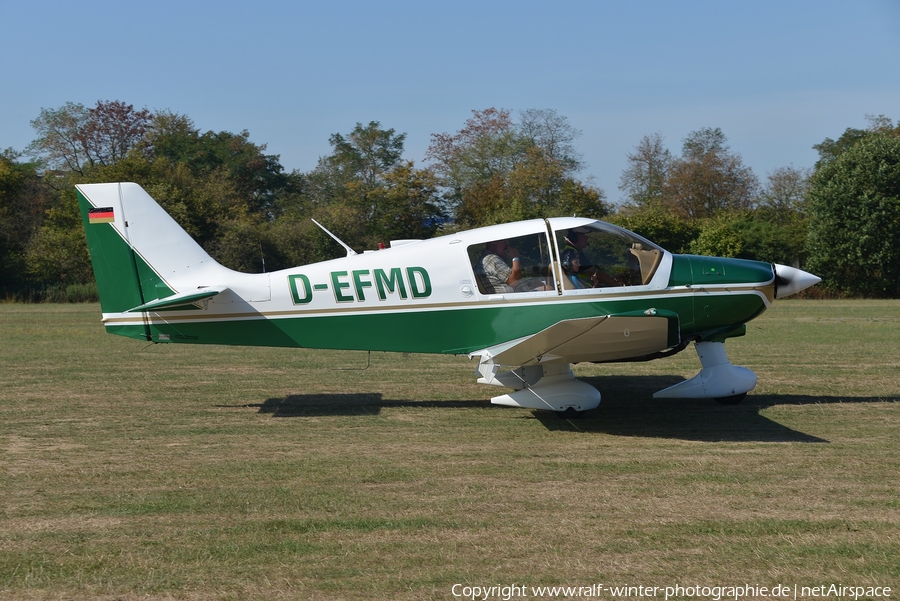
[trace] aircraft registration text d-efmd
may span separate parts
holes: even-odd
[[[573,377],[571,363],[648,360],[674,354],[693,342],[703,368],[695,377],[655,393],[655,397],[715,399],[726,404],[739,402],[756,384],[756,374],[730,363],[723,346],[726,339],[746,333],[746,323],[766,310],[774,301],[820,282],[818,277],[793,267],[748,260],[672,254],[638,235],[608,223],[584,218],[548,218],[485,227],[425,240],[392,241],[387,249],[358,253],[325,230],[346,249],[346,257],[269,273],[244,274],[218,264],[136,183],[107,183],[76,186],[106,329],[112,333],[152,342],[271,346],[467,355],[478,360],[479,382],[512,389],[491,399],[496,404],[550,410],[569,417],[598,406],[601,393]]]

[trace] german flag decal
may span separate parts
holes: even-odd
[[[89,211],[89,224],[107,223],[112,222],[115,220],[113,208],[111,206],[106,208],[91,208]]]

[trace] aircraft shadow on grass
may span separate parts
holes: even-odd
[[[610,376],[581,379],[602,391],[603,399],[598,408],[587,412],[579,419],[561,419],[551,412],[534,411],[524,419],[536,419],[549,430],[674,439],[715,442],[794,442],[823,443],[827,440],[798,431],[773,421],[761,414],[762,409],[779,405],[795,405],[876,402],[900,402],[900,397],[876,398],[787,395],[750,395],[738,406],[722,406],[709,399],[654,399],[652,393],[677,383],[683,379],[676,376]],[[264,403],[248,405],[274,417],[356,416],[377,415],[385,408],[395,407],[491,409],[504,412],[507,408],[492,405],[486,400],[430,401],[386,400],[379,392],[354,394],[306,394],[267,399]]]
[[[258,407],[260,413],[268,413],[275,417],[355,416],[378,415],[382,409],[392,407],[468,408],[483,408],[491,405],[487,400],[443,401],[421,401],[387,400],[379,393],[359,393],[355,394],[335,393],[331,394],[306,394],[267,399],[263,404],[245,405],[249,407]]]
[[[676,376],[609,376],[582,379],[602,391],[604,397],[599,407],[576,420],[564,420],[545,412],[534,412],[534,417],[542,422],[548,429],[606,433],[614,435],[665,438],[698,441],[727,441],[794,442],[827,443],[825,439],[807,434],[775,422],[761,413],[766,408],[782,405],[800,405],[875,402],[899,402],[900,397],[885,398],[749,394],[739,405],[723,406],[709,399],[654,399],[652,393],[684,380]]]

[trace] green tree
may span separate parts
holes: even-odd
[[[757,205],[759,210],[777,220],[794,220],[806,215],[806,198],[809,187],[810,171],[803,169],[798,169],[791,166],[778,168],[767,176],[767,182],[763,187],[758,198]]]
[[[278,254],[266,252],[266,263],[270,270],[308,264],[344,256],[344,250],[307,217],[300,219],[281,218],[268,225],[268,238]],[[342,217],[338,214],[343,207],[335,205],[333,206],[320,208],[316,214],[316,219],[329,224],[342,222]]]
[[[82,165],[88,160],[81,133],[87,121],[89,112],[82,104],[67,102],[64,106],[57,109],[41,109],[40,115],[30,123],[39,135],[25,150],[41,161],[50,169],[81,172]]]
[[[534,109],[523,112],[520,123],[514,122],[508,110],[492,108],[476,112],[456,134],[433,134],[426,158],[432,161],[432,168],[438,176],[458,225],[472,227],[520,219],[578,214],[588,217],[602,217],[610,212],[602,190],[585,184],[574,177],[575,172],[582,167],[580,156],[575,152],[573,142],[579,134],[555,111]]]
[[[752,208],[758,187],[758,180],[749,167],[744,166],[740,155],[730,152],[725,136],[719,128],[704,128],[690,134],[684,141],[681,158],[673,160],[664,185],[663,194],[664,202],[681,215],[692,218],[711,218],[721,211],[730,211]]]
[[[837,158],[861,140],[872,134],[900,135],[900,122],[895,126],[890,118],[883,115],[876,115],[867,114],[865,117],[869,125],[866,129],[847,128],[843,134],[836,140],[828,138],[812,147],[818,152],[820,158],[815,167],[817,170]]]
[[[437,188],[434,172],[415,168],[413,163],[402,159],[405,134],[397,134],[394,129],[384,129],[378,121],[371,121],[367,126],[359,122],[348,135],[333,134],[329,140],[334,152],[321,158],[315,169],[299,178],[293,194],[282,203],[283,214],[293,220],[315,218],[354,249],[371,249],[395,239],[425,238],[433,235],[446,218]],[[278,224],[279,236],[284,240],[297,240],[301,233],[309,231],[304,227],[292,235],[286,226]],[[325,245],[336,253],[342,253],[329,238]]]
[[[900,296],[900,123],[896,128],[883,127],[868,132],[831,159],[820,163],[811,179],[808,197],[810,217],[808,245],[810,271],[821,276],[829,289],[842,294],[895,298]]]
[[[214,257],[228,267],[246,271],[261,271],[268,243],[266,222],[273,220],[279,210],[279,198],[290,190],[295,177],[284,173],[276,155],[265,154],[265,145],[258,145],[250,141],[248,132],[200,132],[188,117],[167,111],[159,111],[152,119],[142,138],[125,156],[112,164],[94,165],[75,178],[75,182],[133,181],[142,185],[180,225]],[[269,248],[268,254],[277,257],[278,253]]]
[[[333,148],[333,154],[326,159],[334,168],[345,174],[348,180],[358,180],[369,189],[373,189],[382,184],[384,176],[399,164],[403,151],[406,134],[396,134],[394,129],[382,129],[379,122],[372,121],[365,127],[358,121],[355,127],[346,137],[339,133],[331,134],[329,142]]]
[[[562,172],[567,174],[580,171],[584,166],[582,158],[575,148],[574,142],[582,133],[573,128],[565,117],[560,115],[554,109],[528,109],[521,112],[517,128],[518,135],[528,142],[528,146],[540,149],[543,156],[549,161],[559,164]]]
[[[712,218],[705,219],[699,222],[699,231],[687,248],[690,253],[704,255],[731,257],[791,265],[798,264],[803,253],[804,239],[796,237],[795,231],[789,224],[779,223],[763,218],[759,211],[745,210],[721,212]]]
[[[658,133],[643,137],[633,152],[627,155],[628,166],[620,178],[619,189],[623,191],[631,204],[638,207],[643,207],[662,202],[664,186],[669,174],[673,159],[669,150],[664,147],[662,135]]]
[[[442,186],[446,189],[445,195],[452,209],[458,212],[457,221],[462,221],[466,225],[477,225],[481,222],[466,222],[471,216],[491,214],[502,200],[501,188],[523,154],[525,141],[516,136],[514,125],[508,110],[490,108],[483,111],[473,111],[473,116],[467,120],[463,128],[454,134],[432,134],[431,143],[426,153],[426,160],[432,160],[432,168],[441,179]],[[459,214],[464,216],[461,220]]]
[[[734,228],[742,238],[741,250],[736,257],[788,265],[805,266],[806,227],[804,222],[784,221],[780,222],[765,218],[761,212],[757,210],[748,212],[734,223]]]
[[[28,147],[47,169],[43,175],[43,182],[52,181],[58,190],[41,209],[41,221],[20,252],[26,277],[44,287],[91,280],[83,232],[72,187],[79,183],[133,181],[142,185],[209,253],[229,267],[254,271],[263,270],[263,256],[270,256],[276,266],[285,257],[274,245],[271,225],[286,204],[285,200],[302,188],[303,178],[296,174],[285,174],[277,156],[264,153],[267,147],[250,142],[248,132],[200,132],[188,117],[168,111],[149,112],[118,101],[101,101],[92,109],[71,102],[58,109],[44,109],[32,123],[39,137]]]
[[[136,111],[133,106],[119,101],[98,101],[94,108],[86,109],[83,105],[69,102],[58,109],[42,109],[39,117],[31,122],[32,126],[39,134],[38,138],[29,145],[28,149],[33,155],[42,159],[52,169],[59,169],[83,174],[86,167],[114,164],[125,157],[129,151],[139,143],[150,126],[153,115],[146,109]]]
[[[675,253],[684,253],[689,251],[690,244],[699,233],[700,229],[697,222],[682,217],[661,204],[652,203],[644,206],[622,207],[610,220],[618,225],[641,235],[668,250]]]
[[[690,243],[689,248],[690,253],[700,255],[728,257],[740,257],[744,248],[744,241],[738,226],[740,216],[731,213],[721,212],[714,218],[709,218],[703,221],[698,236]]]
[[[554,216],[580,216],[600,218],[609,214],[610,208],[604,201],[601,191],[565,175],[563,163],[550,159],[538,147],[531,147],[520,162],[504,177],[496,175],[484,185],[474,187],[468,191],[457,213],[457,221],[463,224],[483,225]]]
[[[21,154],[10,148],[0,153],[0,296],[13,298],[27,296],[26,290],[33,284],[27,273],[26,264],[26,253],[28,246],[44,219],[46,210],[54,203],[56,192],[43,184],[34,163],[23,163],[19,161]]]
[[[141,145],[141,152],[151,161],[164,159],[174,164],[184,164],[195,178],[204,179],[226,177],[245,210],[264,217],[273,210],[277,196],[289,185],[289,178],[283,171],[278,155],[265,154],[266,144],[258,145],[250,141],[249,132],[245,130],[238,134],[225,131],[201,133],[188,117],[165,111],[156,115]]]
[[[88,251],[84,235],[82,221],[74,190],[62,191],[58,202],[46,211],[45,218],[25,249],[26,270],[30,278],[40,287],[46,289],[93,282],[93,274]]]
[[[347,203],[358,212],[357,225],[362,233],[371,223],[382,223],[385,211],[384,202],[389,185],[387,176],[401,163],[405,134],[397,134],[394,129],[382,129],[379,122],[371,121],[366,127],[358,122],[354,128],[346,137],[338,133],[332,135],[329,140],[333,150],[332,154],[322,159],[322,173],[327,175],[327,189],[333,200]]]
[[[745,251],[752,254],[750,258],[790,265],[800,266],[805,264],[806,254],[805,249],[808,230],[808,221],[807,198],[810,174],[809,170],[790,167],[779,168],[770,173],[758,197],[756,210],[752,212],[750,219],[745,220],[742,228],[746,242]]]
[[[381,209],[372,217],[371,224],[372,235],[380,237],[379,243],[399,239],[421,239],[433,236],[446,217],[439,197],[437,177],[430,170],[415,169],[413,161],[401,161],[384,175],[383,185],[375,189],[370,193],[374,204],[378,205]]]

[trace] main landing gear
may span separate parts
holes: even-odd
[[[505,372],[493,375],[490,379],[486,376],[479,378],[479,382],[516,389],[514,391],[491,399],[492,404],[553,411],[562,417],[569,418],[577,417],[586,411],[597,407],[602,399],[598,390],[589,384],[576,380],[568,363],[553,363],[521,367]]]
[[[575,379],[569,363],[552,363],[522,367],[496,374],[496,366],[481,371],[482,376],[477,382],[515,389],[511,392],[490,399],[493,404],[552,411],[562,418],[567,419],[577,418],[585,412],[598,406],[601,399],[600,393],[593,386]],[[655,393],[653,398],[711,398],[721,405],[735,405],[741,402],[757,383],[757,376],[751,370],[730,364],[722,342],[699,342],[694,345],[703,369],[692,378]]]

